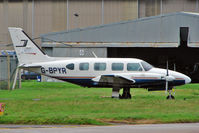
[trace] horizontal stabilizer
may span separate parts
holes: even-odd
[[[27,64],[22,64],[24,65],[20,65],[19,68],[41,68],[42,66],[41,65],[37,65]]]

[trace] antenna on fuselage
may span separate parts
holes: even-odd
[[[95,58],[99,58],[97,56],[94,52],[93,50],[92,53]]]

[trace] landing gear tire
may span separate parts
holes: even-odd
[[[172,89],[169,89],[168,93],[169,91],[169,94],[166,99],[170,100],[174,100],[175,98],[172,94]]]
[[[176,98],[172,95],[168,95],[167,98],[169,100],[174,100]]]
[[[120,99],[131,99],[132,96],[131,96],[130,92],[130,88],[123,88],[123,93],[124,94],[120,95]]]

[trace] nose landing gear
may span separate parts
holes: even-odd
[[[172,94],[172,90],[168,90],[169,94],[166,98],[166,99],[170,100],[174,100],[175,98]],[[174,93],[175,95],[175,92]]]

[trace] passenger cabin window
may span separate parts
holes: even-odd
[[[89,68],[89,63],[80,63],[79,66],[79,70],[83,70],[82,71],[90,69]]]
[[[72,63],[67,65],[66,64],[66,68],[70,70],[74,70],[74,64]]]
[[[106,63],[95,63],[94,66],[94,70],[99,71],[105,71],[106,69]]]
[[[139,63],[128,63],[127,66],[127,70],[130,71],[142,71],[142,69]]]
[[[154,67],[148,63],[144,61],[141,62],[141,63],[145,71],[148,71]]]
[[[122,63],[112,63],[112,70],[115,71],[122,71],[124,66],[124,64]]]

